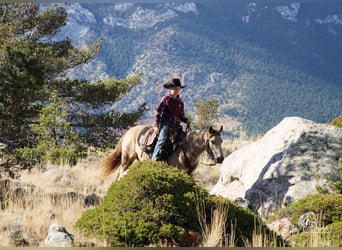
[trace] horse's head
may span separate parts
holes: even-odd
[[[222,148],[222,141],[221,134],[223,127],[221,126],[220,130],[216,130],[211,126],[208,130],[206,134],[206,146],[207,144],[206,150],[209,155],[215,162],[216,163],[222,163],[224,159]]]

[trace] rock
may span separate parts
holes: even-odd
[[[280,123],[269,131],[259,140],[243,147],[230,154],[224,161],[221,166],[221,174],[219,180],[210,192],[213,194],[219,195],[233,200],[240,199],[249,201],[249,205],[263,218],[267,218],[269,214],[287,204],[305,197],[308,195],[317,193],[319,189],[330,189],[329,182],[336,181],[339,177],[338,160],[342,158],[342,129],[337,127],[325,124],[320,124],[304,119],[297,117],[288,117],[283,119]]]
[[[283,218],[277,218],[268,224],[267,225],[271,230],[278,233],[282,238],[286,240],[287,239],[292,235],[299,233],[299,229],[292,224],[290,219],[285,217]]]
[[[90,195],[87,195],[84,199],[84,207],[95,206],[99,205],[102,201],[102,198],[98,196],[94,193]]]
[[[300,216],[298,220],[298,226],[300,231],[309,231],[313,229],[317,228],[319,219],[317,215],[313,212],[310,211],[310,212],[305,213]]]
[[[62,225],[56,224],[52,224],[49,228],[47,237],[46,238],[44,242],[46,247],[72,247],[74,242],[74,235],[68,233],[66,229]]]

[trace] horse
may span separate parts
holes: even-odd
[[[168,165],[176,167],[179,169],[184,171],[190,175],[196,169],[199,162],[199,157],[205,150],[215,162],[215,164],[222,163],[224,159],[222,148],[222,142],[221,133],[223,128],[222,125],[218,131],[211,126],[205,130],[194,130],[185,132],[181,144],[168,157],[167,161]],[[136,125],[123,134],[113,152],[102,161],[102,172],[100,176],[101,183],[108,176],[115,172],[120,172],[115,176],[117,181],[136,160],[141,161],[150,159],[150,155],[142,150],[139,144],[139,136],[146,126],[140,125]]]

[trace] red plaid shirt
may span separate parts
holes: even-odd
[[[155,124],[159,126],[160,122],[164,122],[170,124],[171,126],[175,126],[180,124],[180,120],[181,121],[185,123],[188,123],[188,119],[185,117],[184,110],[184,104],[180,97],[179,96],[175,97],[171,96],[168,92],[161,100],[157,108],[157,113],[155,119]]]

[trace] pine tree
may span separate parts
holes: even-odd
[[[200,100],[196,102],[195,106],[197,109],[197,126],[201,129],[206,128],[212,125],[212,123],[218,119],[219,100],[217,99],[209,99],[204,101]]]
[[[83,152],[80,142],[80,134],[75,133],[82,131],[82,140],[92,145],[101,146],[115,142],[111,130],[116,127],[124,128],[134,123],[144,112],[144,104],[135,112],[128,114],[113,111],[105,113],[93,114],[87,111],[107,104],[111,104],[120,98],[134,86],[140,83],[140,73],[125,79],[118,80],[114,77],[93,83],[83,80],[65,78],[67,70],[89,62],[97,56],[103,40],[99,39],[85,49],[76,49],[70,39],[56,40],[55,36],[66,23],[67,15],[66,6],[56,5],[40,9],[38,4],[30,3],[21,3],[13,4],[9,3],[0,5],[0,143],[7,146],[2,152],[9,154],[16,153],[16,159],[30,165],[43,161],[57,161],[66,159],[72,164]],[[66,100],[63,105],[55,105],[55,100]],[[62,123],[57,123],[57,119],[62,119]],[[71,159],[73,154],[76,159]]]
[[[62,76],[66,70],[88,62],[96,56],[100,48],[101,40],[96,41],[89,49],[76,49],[69,39],[58,41],[52,40],[52,37],[60,31],[61,27],[65,25],[67,16],[65,7],[49,7],[39,12],[39,5],[31,3],[21,3],[19,4],[6,4],[0,5],[0,101],[0,139],[6,143],[11,142],[27,142],[31,133],[30,124],[39,113],[43,103],[47,100],[50,92],[57,86],[62,87],[64,83]]]
[[[16,150],[16,159],[25,166],[31,166],[43,162],[51,162],[57,164],[66,164],[75,165],[79,158],[86,156],[85,152],[86,148],[82,143],[76,131],[67,120],[67,112],[65,108],[65,102],[64,98],[59,97],[57,91],[53,91],[50,96],[48,103],[42,109],[36,123],[31,124],[30,126],[35,136],[34,140],[38,144],[33,147],[25,147]]]

